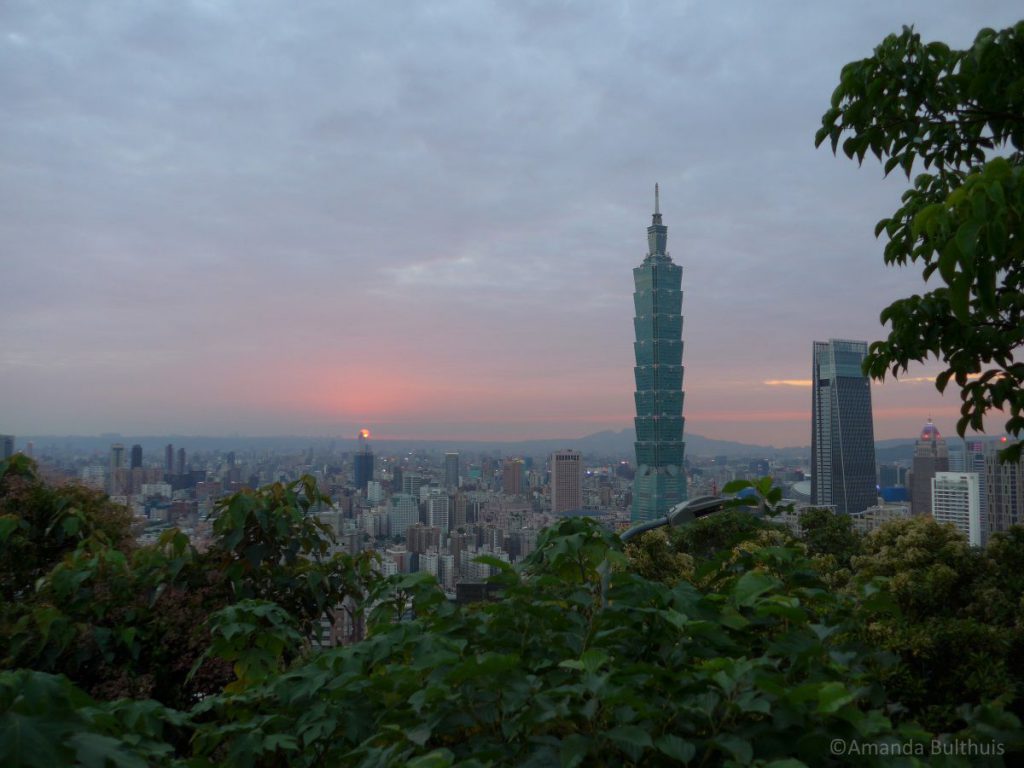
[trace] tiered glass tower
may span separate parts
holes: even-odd
[[[869,346],[863,341],[833,339],[826,342],[813,342],[812,460],[811,499],[813,505],[832,506],[839,514],[856,514],[877,503],[876,468],[870,382],[861,367]]]
[[[662,224],[657,184],[655,190],[655,209],[651,225],[648,229],[648,253],[641,265],[634,268],[635,344],[636,464],[631,521],[640,522],[663,516],[677,503],[687,499],[686,477],[683,468],[683,391],[681,289],[682,268],[673,263],[667,252],[667,227]]]

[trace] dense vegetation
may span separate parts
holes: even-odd
[[[330,536],[308,512],[318,493],[310,481],[238,494],[220,506],[214,545],[200,554],[174,531],[152,547],[131,546],[124,519],[98,495],[42,484],[20,456],[0,466],[0,558],[6,565],[0,631],[0,763],[7,765],[421,765],[755,765],[892,764],[889,755],[831,756],[833,739],[876,745],[964,741],[1021,749],[1022,532],[999,536],[985,552],[971,550],[960,535],[923,519],[894,524],[867,538],[851,532],[846,520],[821,511],[807,519],[803,541],[740,508],[669,534],[651,533],[624,551],[617,538],[586,519],[569,519],[544,534],[535,553],[521,568],[498,563],[501,599],[467,606],[451,604],[425,574],[375,577],[370,558],[325,557]],[[346,647],[319,649],[310,641],[324,607],[345,596],[368,617],[368,638]],[[945,755],[947,764],[975,764],[977,759]]]

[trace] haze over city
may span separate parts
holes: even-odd
[[[879,313],[891,300],[924,290],[919,268],[886,268],[873,225],[894,210],[907,181],[813,148],[813,137],[844,63],[867,56],[885,35],[913,23],[923,36],[964,48],[981,26],[1006,27],[1021,13],[1017,2],[804,4],[430,2],[425,4],[66,2],[0,5],[0,166],[0,300],[5,310],[5,339],[0,351],[0,427],[15,434],[346,434],[371,425],[376,438],[473,439],[568,438],[632,425],[632,269],[641,259],[658,181],[670,254],[683,268],[685,432],[757,444],[809,444],[811,342],[817,338],[880,339]],[[956,393],[940,398],[930,380],[937,368],[922,365],[900,382],[873,386],[876,438],[913,436],[929,415],[950,435],[960,408]]]

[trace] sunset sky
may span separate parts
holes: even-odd
[[[686,432],[779,446],[809,444],[811,341],[880,338],[879,311],[894,299],[925,289],[918,268],[885,268],[873,225],[894,209],[906,181],[813,148],[813,137],[844,63],[868,55],[885,35],[913,23],[925,37],[964,47],[983,26],[1006,27],[1023,15],[1020,2],[602,2],[463,2],[51,1],[5,0],[0,6],[0,289],[4,334],[0,350],[0,432],[19,434],[294,434],[351,436],[368,425],[377,437],[468,439],[568,438],[632,425],[632,269],[644,256],[655,182],[659,181],[670,254],[684,269]],[[907,381],[873,386],[876,438],[910,437],[931,414],[943,432],[952,435],[960,399],[934,392],[935,365],[910,370]]]

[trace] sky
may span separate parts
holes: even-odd
[[[379,438],[468,439],[570,438],[633,425],[632,270],[643,259],[657,181],[673,259],[683,266],[686,431],[714,438],[780,446],[810,444],[810,351],[814,340],[883,338],[877,315],[892,300],[926,290],[918,269],[885,267],[873,225],[894,210],[907,181],[814,148],[813,137],[844,63],[867,56],[885,36],[911,23],[925,36],[965,48],[980,27],[1007,27],[1024,14],[1014,2],[726,2],[463,0],[340,2],[245,0],[5,0],[0,6],[0,288],[0,433],[46,434],[352,435],[365,425]],[[933,364],[911,369],[904,381],[872,385],[876,439],[912,436],[928,416],[952,435],[960,398],[934,392]]]

